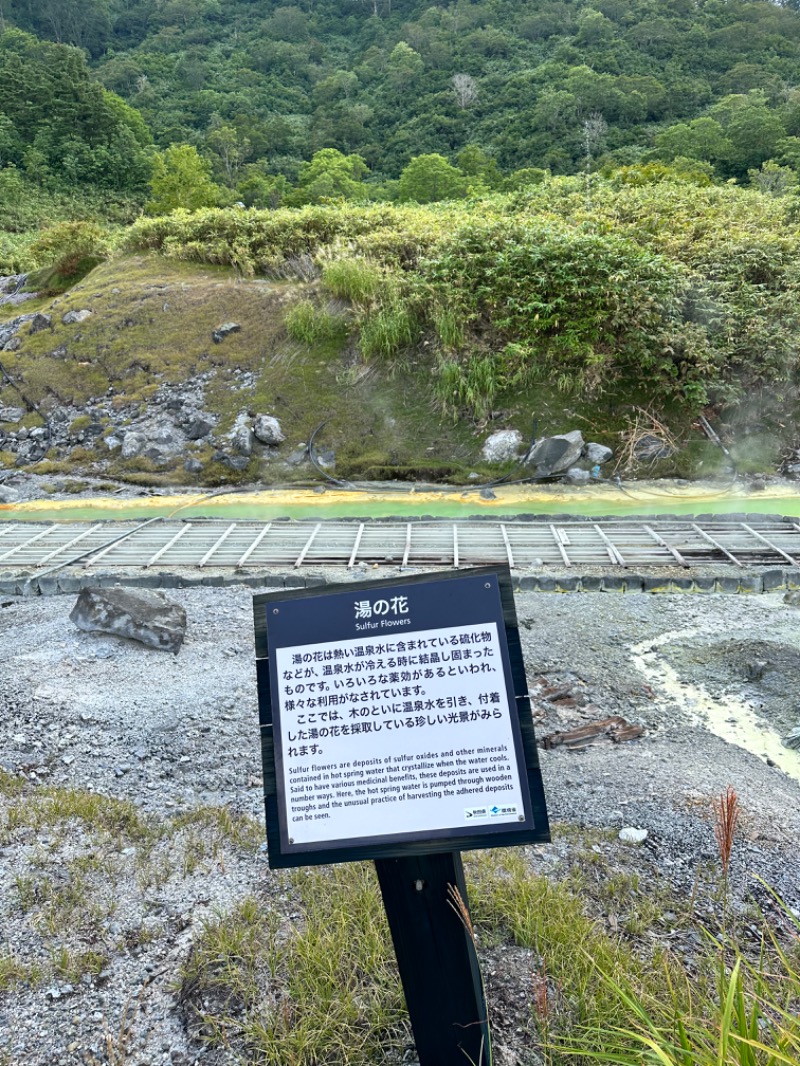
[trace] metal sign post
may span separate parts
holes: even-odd
[[[271,866],[275,868],[374,859],[422,1066],[456,1066],[491,1061],[486,1010],[471,931],[460,851],[548,840],[549,829],[508,569],[495,567],[261,595],[254,598],[257,663],[268,846]]]

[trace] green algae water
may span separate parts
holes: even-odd
[[[748,513],[771,513],[800,518],[800,493],[795,486],[786,484],[757,493],[703,484],[672,486],[656,481],[618,488],[609,484],[574,488],[565,486],[495,487],[492,498],[481,497],[479,489],[461,490],[410,489],[363,491],[304,489],[139,496],[130,498],[104,496],[35,501],[0,506],[0,520],[52,522],[120,520],[133,521],[157,517],[191,519],[207,518],[236,521],[307,520],[389,518],[415,518],[464,519],[475,516],[499,518],[520,515],[551,515],[585,517],[616,517]]]

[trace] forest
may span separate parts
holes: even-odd
[[[82,198],[82,211],[102,189],[94,214],[130,218],[149,203],[150,212],[239,202],[262,209],[336,199],[430,201],[519,188],[552,175],[669,163],[701,180],[764,184],[771,193],[792,188],[800,163],[800,16],[793,6],[758,0],[491,0],[433,3],[414,0],[307,0],[291,5],[263,0],[0,0],[0,179],[22,199]],[[5,206],[3,228],[18,229]]]

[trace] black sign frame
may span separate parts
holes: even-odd
[[[280,868],[445,853],[502,846],[550,842],[548,817],[528,692],[509,568],[495,566],[459,571],[435,572],[412,576],[279,591],[257,595],[253,599],[260,727],[268,849],[271,868]],[[350,604],[361,592],[372,595],[385,590],[395,596],[417,587],[453,581],[452,594],[467,590],[477,580],[491,583],[497,593],[491,608],[476,607],[471,599],[462,597],[462,608],[480,624],[497,622],[518,765],[525,802],[525,820],[518,825],[478,823],[468,831],[441,829],[395,835],[289,845],[285,803],[281,793],[280,743],[273,726],[277,704],[277,684],[274,674],[276,648],[328,640],[349,639],[360,634],[341,631],[349,626],[339,611],[336,636],[323,635],[326,597],[331,617],[339,603],[330,597],[345,597]],[[439,627],[469,624],[463,616],[431,623],[430,616],[408,628],[391,632],[395,635]],[[294,615],[294,625],[287,621],[287,614]]]

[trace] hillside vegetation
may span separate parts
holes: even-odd
[[[176,394],[213,423],[213,433],[190,447],[198,478],[206,483],[258,478],[272,482],[304,475],[289,460],[324,422],[320,446],[334,451],[337,477],[462,478],[480,466],[480,446],[491,429],[515,427],[528,437],[535,419],[539,435],[580,427],[586,437],[618,447],[629,438],[634,412],[644,410],[668,428],[681,447],[661,472],[711,473],[724,458],[692,426],[702,409],[742,454],[754,449],[751,470],[766,470],[795,439],[800,335],[800,232],[784,201],[752,191],[665,181],[643,182],[639,169],[613,181],[590,177],[552,179],[518,194],[431,206],[346,205],[274,210],[214,209],[141,220],[122,234],[110,259],[58,298],[34,305],[48,316],[47,327],[24,321],[1,356],[7,377],[0,404],[19,403],[19,388],[37,409],[25,417],[31,429],[52,411],[77,427],[62,445],[33,453],[34,469],[85,469],[131,476],[184,479],[185,449],[128,458],[119,450],[127,430],[177,411]],[[288,437],[282,447],[235,458],[237,425],[258,412],[278,416]],[[212,343],[213,330],[230,320],[242,327],[219,344]],[[78,325],[61,321],[66,312],[92,310]]]

